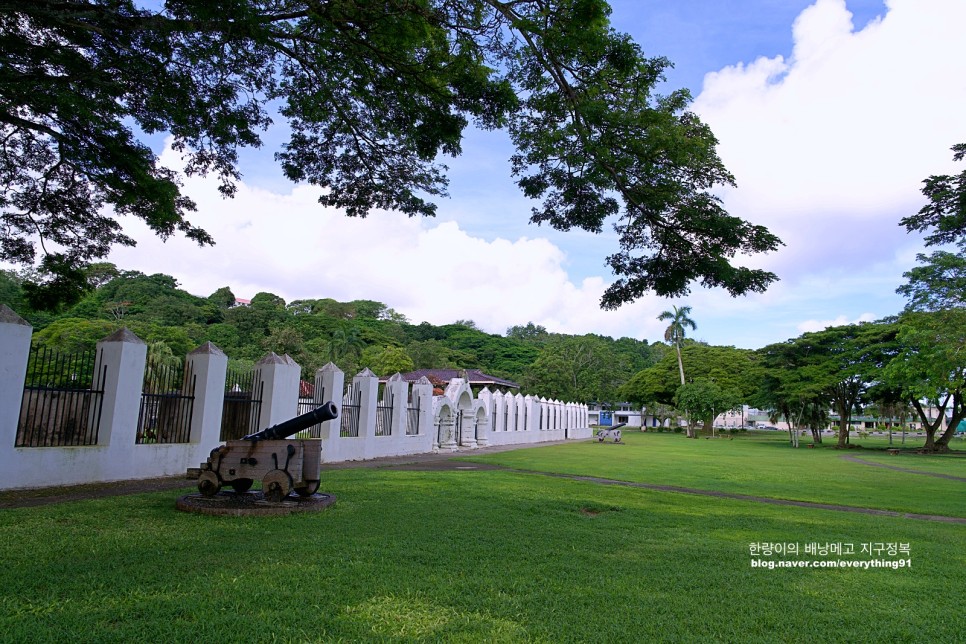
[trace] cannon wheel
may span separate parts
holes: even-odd
[[[287,496],[291,492],[293,483],[289,474],[285,471],[276,469],[268,472],[262,480],[262,489],[265,499],[272,502],[279,502]]]
[[[308,485],[296,487],[294,489],[297,494],[302,497],[307,497],[311,496],[317,492],[320,485],[320,481],[308,481]]]
[[[250,489],[253,484],[253,479],[247,478],[241,478],[233,480],[229,484],[233,489],[235,493],[242,494],[246,492]]]
[[[207,497],[213,497],[218,493],[221,487],[221,483],[218,476],[215,472],[209,470],[201,473],[198,480],[198,488],[200,493]]]

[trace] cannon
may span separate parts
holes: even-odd
[[[190,468],[186,476],[198,479],[198,489],[204,496],[213,497],[227,484],[238,494],[248,492],[255,480],[261,480],[263,494],[268,501],[279,502],[294,490],[299,496],[312,496],[319,488],[321,469],[321,442],[316,439],[288,439],[293,435],[319,423],[337,418],[339,409],[330,401],[309,412],[236,440],[231,440],[212,450],[207,461],[198,468]]]
[[[620,428],[626,426],[627,422],[624,422],[607,428],[599,429],[596,435],[599,442],[603,442],[607,438],[612,438],[614,443],[621,443],[621,432]]]

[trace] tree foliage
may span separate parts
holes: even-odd
[[[594,335],[573,336],[553,335],[541,344],[540,352],[533,364],[525,371],[523,382],[525,389],[545,396],[563,400],[587,402],[596,401],[616,402],[618,398],[617,388],[632,375],[633,352],[621,351],[613,339]]]
[[[922,192],[928,201],[916,215],[904,218],[899,222],[909,231],[926,232],[925,244],[928,248],[956,244],[959,251],[937,250],[929,255],[917,254],[918,266],[903,275],[909,281],[896,291],[909,299],[906,309],[910,311],[933,311],[966,306],[966,170],[957,175],[933,175],[925,180]],[[966,143],[953,146],[954,160],[961,163],[966,157]]]
[[[713,380],[705,378],[700,378],[679,387],[675,396],[675,404],[677,408],[685,412],[692,422],[696,420],[701,421],[706,431],[712,431],[712,422],[717,415],[740,407],[743,402],[743,397],[738,390],[722,386]],[[689,428],[689,436],[696,437],[696,433]]]
[[[737,294],[764,290],[777,276],[732,263],[735,255],[773,251],[781,242],[772,233],[727,214],[712,189],[734,183],[718,156],[714,134],[689,109],[690,97],[685,90],[658,96],[654,91],[670,61],[644,56],[639,45],[611,28],[605,0],[389,0],[385,2],[310,2],[302,0],[166,0],[160,8],[142,8],[132,0],[33,0],[0,3],[0,216],[4,230],[0,259],[31,265],[40,251],[52,284],[72,276],[71,270],[106,254],[112,246],[134,244],[118,222],[121,214],[140,219],[163,239],[178,232],[204,245],[215,241],[187,219],[196,206],[181,190],[181,174],[161,165],[137,132],[170,134],[189,175],[214,175],[224,196],[233,196],[239,176],[239,148],[259,146],[276,104],[291,133],[276,155],[287,178],[323,187],[320,203],[362,217],[374,208],[394,209],[412,215],[433,215],[448,183],[440,157],[460,155],[463,131],[471,124],[483,129],[506,128],[516,148],[510,168],[524,194],[539,201],[530,220],[564,230],[575,228],[598,232],[614,221],[620,248],[607,260],[617,277],[601,302],[610,309],[652,290],[661,295],[682,295],[696,282]]]
[[[696,399],[711,399],[721,405],[718,409],[726,411],[734,406],[730,402],[747,403],[758,387],[762,372],[754,351],[723,346],[712,346],[687,340],[683,345],[681,354],[689,380],[682,386],[679,380],[679,367],[675,353],[669,351],[654,365],[638,372],[619,388],[618,395],[623,399],[643,405],[649,408],[658,404],[679,407],[678,392],[683,387],[699,381],[705,383],[700,392],[694,388]],[[713,389],[714,397],[705,395],[708,389]]]
[[[966,308],[956,308],[928,313],[915,312],[903,315],[898,336],[899,352],[886,368],[886,377],[889,384],[898,388],[906,400],[915,410],[927,435],[924,450],[946,451],[959,422],[966,419]],[[937,417],[930,417],[921,401],[926,401],[938,410]],[[937,433],[947,412],[949,413],[945,432],[937,438]]]
[[[671,322],[665,331],[664,337],[665,341],[675,347],[678,359],[679,372],[681,385],[685,385],[685,376],[681,354],[681,346],[686,336],[686,328],[690,327],[692,330],[696,330],[696,323],[689,317],[691,310],[691,306],[683,306],[679,308],[675,305],[672,311],[664,311],[658,316],[658,320]]]

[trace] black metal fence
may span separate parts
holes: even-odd
[[[221,426],[220,441],[235,440],[260,430],[259,421],[263,398],[264,384],[257,369],[242,370],[229,368],[227,374]]]
[[[189,443],[195,393],[196,377],[189,362],[185,367],[154,364],[149,363],[145,373],[135,444],[152,444]]]
[[[420,400],[421,396],[411,396],[412,399],[407,407],[407,414],[406,435],[414,436],[419,434]]]
[[[326,393],[324,388],[319,387],[314,390],[312,397],[300,397],[298,402],[297,415],[301,415],[313,411],[328,401],[324,398]],[[297,433],[293,438],[302,439],[306,439],[311,438],[316,439],[321,438],[321,432],[322,424],[319,423]]]
[[[391,391],[387,388],[384,394],[383,399],[378,401],[376,405],[376,419],[375,436],[391,436],[392,431],[393,409],[393,401],[394,397]]]
[[[358,437],[361,406],[361,391],[356,390],[350,385],[347,389],[343,399],[342,412],[340,424],[340,437]]]
[[[69,354],[56,352],[43,347],[33,347],[29,354],[25,385],[21,406],[15,447],[89,446],[97,444],[107,366],[102,364],[103,351],[99,355],[94,351]]]

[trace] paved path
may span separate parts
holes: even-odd
[[[323,469],[380,468],[407,471],[497,470],[522,474],[553,477],[599,484],[730,499],[772,505],[789,506],[881,516],[896,517],[966,525],[966,518],[921,514],[783,499],[675,486],[633,482],[596,477],[517,469],[494,465],[455,460],[461,457],[543,446],[574,441],[560,441],[536,445],[517,445],[499,446],[476,449],[469,453],[453,453],[423,454],[338,463],[323,464]],[[72,501],[147,492],[179,489],[193,486],[192,482],[182,477],[161,478],[0,493],[0,508],[29,507]],[[964,480],[963,478],[911,470],[905,470],[915,473]],[[881,465],[846,456],[847,460],[855,460],[867,465]],[[894,469],[903,469],[882,465]]]

